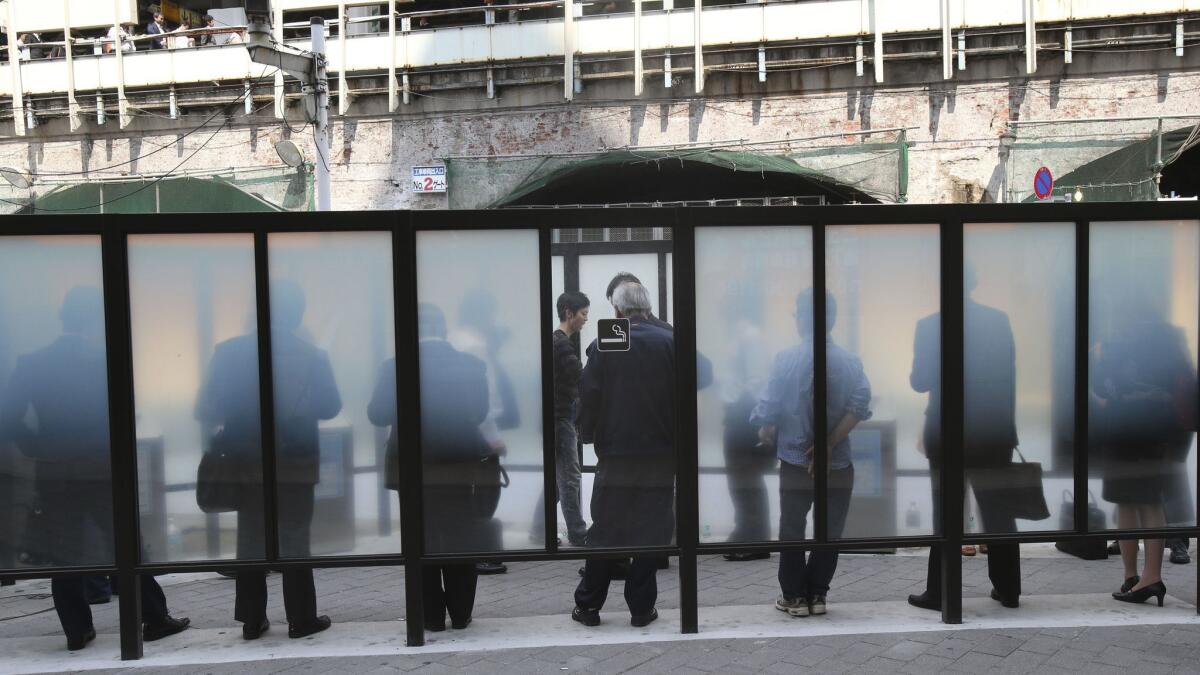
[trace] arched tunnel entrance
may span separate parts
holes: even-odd
[[[756,166],[757,170],[748,170],[745,165],[696,160],[685,157],[639,157],[636,152],[622,161],[586,162],[549,176],[538,184],[522,186],[499,205],[506,207],[584,205],[745,203],[758,204],[821,204],[880,203],[878,199],[861,190],[816,172],[806,171],[795,164],[775,166]]]

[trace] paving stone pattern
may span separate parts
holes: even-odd
[[[641,672],[912,672],[966,671],[1123,673],[1200,672],[1200,625],[1150,625],[1112,628],[1009,629],[763,639],[710,640],[378,657],[295,659],[165,669],[171,673],[309,673],[478,672],[482,673]],[[475,616],[495,618],[561,614],[567,621],[580,562],[514,563],[506,575],[481,577]],[[399,568],[342,568],[316,571],[321,610],[339,623],[394,620],[404,617],[403,571]],[[920,555],[845,554],[829,597],[832,612],[838,603],[898,600],[923,588],[927,558]],[[1104,593],[1115,589],[1123,577],[1119,558],[1087,562],[1042,551],[1021,561],[1025,594]],[[700,559],[701,607],[771,603],[777,594],[777,559],[731,564],[714,555]],[[233,581],[214,575],[163,578],[173,613],[190,616],[196,626],[232,628]],[[49,599],[47,581],[27,581],[0,590],[0,638],[58,635],[60,629]],[[1163,576],[1172,596],[1191,602],[1195,599],[1195,567],[1166,565]],[[990,590],[984,557],[964,558],[964,596],[985,597]],[[671,570],[659,573],[659,608],[679,607],[677,568],[673,559]],[[271,622],[284,623],[279,574],[269,576]],[[97,631],[116,633],[116,604],[94,607]],[[614,584],[606,612],[625,612],[619,584]],[[108,672],[147,673],[144,668]]]

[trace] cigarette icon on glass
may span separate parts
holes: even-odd
[[[627,335],[623,328],[618,324],[612,324],[612,331],[617,337],[600,338],[600,343],[623,343],[627,341]]]

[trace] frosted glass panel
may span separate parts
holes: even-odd
[[[1068,223],[967,225],[964,235],[965,266],[964,271],[965,425],[964,472],[973,500],[965,521],[967,532],[1001,532],[1073,529],[1073,513],[1063,491],[1072,491],[1075,299],[1074,224]],[[1041,463],[1044,473],[1043,488],[1051,513],[1046,521],[1014,520],[1010,514],[1009,462],[1022,456],[1028,461]],[[1014,455],[1012,447],[1019,446],[1021,455]]]
[[[269,236],[275,410],[281,556],[290,558],[310,555],[399,553],[400,541],[397,492],[388,489],[382,470],[396,415],[391,235],[386,232],[340,232],[336,233],[276,233]],[[384,382],[376,406],[387,409],[377,427],[367,415],[379,381]]]
[[[114,563],[113,521],[104,312],[99,236],[64,236],[60,237],[0,237],[0,569],[39,566],[104,565]]]
[[[826,315],[826,326],[832,325],[830,355],[835,353],[834,346],[846,356],[839,361],[849,371],[857,360],[870,387],[870,419],[859,423],[849,436],[849,448],[830,452],[835,469],[848,455],[854,473],[830,476],[830,538],[838,537],[835,520],[843,517],[834,501],[846,497],[834,491],[852,485],[842,536],[848,538],[928,535],[935,530],[938,481],[930,473],[930,446],[937,442],[928,432],[938,428],[939,322],[939,231],[935,225],[905,225],[901,226],[840,226],[827,228],[827,288],[837,308]],[[834,359],[830,357],[829,403],[834,404]],[[903,480],[897,476],[901,469],[907,474]]]
[[[700,530],[702,542],[763,541],[776,537],[779,520],[779,464],[775,447],[759,439],[759,425],[752,424],[752,414],[760,404],[775,426],[782,426],[776,418],[787,412],[777,408],[767,413],[766,408],[777,404],[766,389],[773,363],[782,363],[801,341],[811,344],[810,336],[799,336],[793,313],[799,292],[811,286],[812,233],[808,227],[705,227],[696,231],[697,350],[712,362],[714,385],[697,392],[700,475]],[[805,371],[811,380],[811,362]],[[788,377],[780,372],[778,380]]]
[[[253,237],[248,234],[223,235],[142,235],[129,238],[129,263],[135,397],[143,539],[149,561],[168,561],[231,558],[260,558],[265,555],[261,485],[261,451]],[[215,446],[237,451],[249,473],[243,492],[247,497],[240,512],[205,513],[198,506],[195,486],[201,455]]]
[[[531,548],[530,516],[543,487],[541,348],[546,317],[539,299],[538,232],[513,230],[490,232],[439,231],[418,233],[417,241],[421,392],[421,427],[424,468],[426,545],[432,552],[479,551]],[[505,467],[510,484],[503,488],[500,468]]]
[[[1102,527],[1138,528],[1195,525],[1195,496],[1196,362],[1200,229],[1196,221],[1092,223],[1090,238],[1090,264],[1089,463],[1091,487],[1107,517]]]

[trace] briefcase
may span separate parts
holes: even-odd
[[[1096,537],[1076,538],[1063,540],[1055,542],[1055,548],[1061,551],[1085,560],[1108,559],[1107,542],[1103,536]],[[1089,490],[1088,494],[1089,498],[1087,512],[1088,532],[1099,532],[1105,529],[1108,517],[1097,505],[1094,494]],[[1070,532],[1074,530],[1074,498],[1070,491],[1064,490],[1061,507],[1059,530]]]
[[[1006,505],[1010,508],[1012,516],[1017,519],[1037,521],[1048,519],[1050,515],[1044,494],[1042,465],[1038,462],[1027,462],[1018,448],[1014,448],[1021,461],[1012,463],[1005,471],[1008,485],[1002,488]]]
[[[255,452],[244,444],[230,441],[222,431],[214,435],[209,448],[203,455],[197,470],[196,498],[198,507],[205,513],[233,512],[240,509],[246,489],[258,489],[261,483],[261,463]]]

